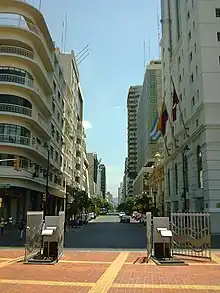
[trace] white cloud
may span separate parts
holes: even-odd
[[[120,109],[121,107],[120,106],[116,106],[116,109]]]
[[[92,128],[92,124],[90,122],[86,120],[83,121],[83,128],[84,126],[85,130],[90,129]]]

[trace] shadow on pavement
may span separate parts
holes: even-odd
[[[145,228],[143,225],[135,223],[118,223],[103,221],[99,222],[94,222],[88,224],[77,232],[71,233],[71,231],[67,232],[65,236],[65,248],[82,249],[118,249],[139,250],[146,249],[146,237]]]

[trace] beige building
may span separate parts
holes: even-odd
[[[88,191],[88,176],[87,172],[88,166],[88,161],[86,155],[86,137],[85,130],[83,126],[83,96],[82,91],[80,85],[79,77],[79,73],[74,53],[73,50],[71,53],[65,54],[61,53],[58,48],[57,50],[59,61],[63,70],[66,83],[67,83],[66,90],[65,108],[64,115],[64,119],[65,123],[64,126],[65,142],[64,151],[65,163],[64,168],[68,177],[68,186],[82,190]]]
[[[132,196],[133,194],[133,182],[137,174],[137,113],[138,105],[142,87],[142,86],[137,85],[139,86],[131,86],[129,89],[127,100],[128,123],[127,133],[128,135],[128,162],[127,166],[128,178],[128,186],[126,192],[127,192],[126,196]]]
[[[46,190],[48,173],[48,212],[52,215],[65,208],[66,185],[77,182],[81,188],[86,181],[81,175],[82,168],[78,174],[73,162],[77,155],[77,150],[83,150],[79,158],[85,158],[85,137],[82,122],[83,101],[79,81],[73,77],[75,90],[79,95],[75,105],[73,100],[72,83],[65,82],[63,72],[64,66],[60,66],[59,54],[56,50],[45,21],[41,13],[35,8],[29,4],[24,2],[8,0],[0,0],[0,38],[1,42],[0,49],[0,113],[0,194],[3,204],[0,212],[6,219],[11,216],[18,221],[21,217],[25,217],[26,210],[42,210],[42,197]],[[18,157],[22,161],[18,172],[14,169],[13,160]],[[73,105],[75,116],[72,117],[69,111]],[[82,136],[81,144],[77,142],[78,134]]]
[[[99,161],[96,153],[87,153],[87,157],[89,164],[88,170],[89,186],[89,190],[90,196],[97,196],[98,188],[97,189],[98,177]]]

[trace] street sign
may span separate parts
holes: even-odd
[[[0,189],[6,189],[10,188],[10,184],[0,184]]]

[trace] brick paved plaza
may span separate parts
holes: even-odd
[[[91,292],[100,293],[125,293],[162,292],[166,293],[171,292],[200,292],[205,293],[220,292],[220,254],[214,252],[212,261],[201,261],[187,260],[188,266],[159,267],[152,262],[146,264],[134,263],[137,258],[145,256],[143,252],[138,253],[130,252],[85,252],[66,250],[60,262],[55,265],[26,265],[22,263],[23,249],[12,250],[0,249],[0,293],[6,293],[47,292],[60,293],[71,292],[78,293]]]

